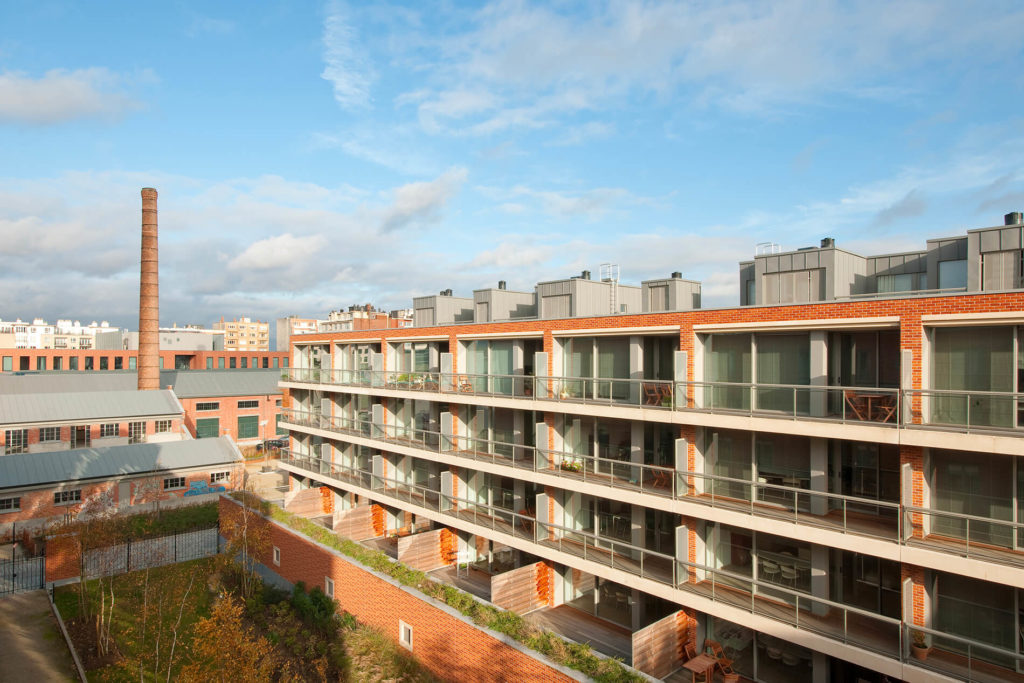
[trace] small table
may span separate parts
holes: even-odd
[[[691,671],[693,683],[696,683],[696,674],[702,674],[705,681],[711,682],[711,676],[717,663],[717,659],[707,654],[701,654],[683,663],[684,668]]]

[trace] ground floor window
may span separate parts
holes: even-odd
[[[67,505],[81,502],[81,491],[79,488],[74,490],[59,491],[54,493],[54,505]]]
[[[259,416],[245,416],[238,418],[237,435],[237,439],[247,439],[258,438],[259,433]]]
[[[220,435],[219,418],[205,418],[196,420],[196,438],[215,438]]]

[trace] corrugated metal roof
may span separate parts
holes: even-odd
[[[0,457],[0,490],[52,483],[84,480],[224,464],[233,464],[241,460],[240,454],[229,437],[81,449],[41,453],[26,453]]]
[[[165,390],[153,391],[106,391],[23,394],[0,394],[0,425],[9,425],[85,421],[121,420],[125,418],[148,416],[173,416],[183,414],[183,409],[173,392]]]
[[[225,396],[249,396],[282,394],[277,382],[281,379],[281,369],[228,370],[161,370],[160,387],[172,386],[176,395],[181,398],[199,398]],[[84,392],[128,391],[137,388],[137,374],[133,371],[93,371],[89,372],[56,372],[0,373],[0,394],[30,394]]]

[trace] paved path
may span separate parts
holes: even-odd
[[[45,590],[37,590],[0,598],[0,683],[40,683],[51,681],[78,681],[73,661],[55,618],[52,613]]]

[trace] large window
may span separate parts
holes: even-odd
[[[118,424],[113,423],[100,424],[100,438],[114,437],[118,436]]]
[[[1014,400],[1012,396],[991,395],[985,392],[1013,392],[1017,368],[1014,359],[1014,327],[937,328],[933,330],[932,366],[935,394],[928,396],[931,406],[931,421],[940,423],[966,425],[1009,427],[1014,423]]]
[[[932,474],[932,507],[936,510],[997,520],[1013,521],[1014,476],[1012,456],[978,453],[968,453],[932,449],[930,455]],[[969,539],[972,544],[976,543],[1006,547],[1013,547],[1013,536],[1011,528],[1005,525],[969,520],[959,517],[934,514],[932,526],[933,533],[960,539]]]
[[[0,513],[12,512],[20,510],[20,497],[8,497],[4,498],[0,498]]]
[[[129,444],[141,443],[145,441],[146,426],[146,422],[129,422]]]
[[[237,422],[237,439],[249,439],[258,438],[259,434],[258,416],[240,416]]]
[[[205,418],[196,420],[196,438],[214,438],[220,436],[219,418]]]
[[[758,385],[808,385],[810,381],[810,339],[808,333],[798,334],[756,335],[756,373]],[[787,387],[769,387],[759,386],[756,394],[757,408],[764,410],[775,410],[793,414],[807,414],[809,410],[809,393],[805,390],[795,389]]]
[[[715,383],[705,396],[705,407],[722,407],[738,409],[750,409],[750,392],[748,387],[731,385],[749,384],[752,380],[751,334],[732,334],[730,335],[711,335],[706,342],[705,363],[705,374],[709,382]]]
[[[5,441],[5,453],[8,454],[26,453],[28,441],[28,429],[15,429],[13,430],[6,430]]]
[[[1015,603],[1014,591],[1012,587],[943,572],[935,572],[934,629],[1013,651],[1019,636],[1013,607]],[[935,639],[934,645],[942,649],[966,653],[967,643],[939,637]],[[996,654],[983,648],[976,647],[972,649],[972,656],[1003,665],[1012,665],[1010,661],[1005,661]]]
[[[81,489],[71,490],[59,491],[54,493],[54,505],[67,505],[81,502]]]

